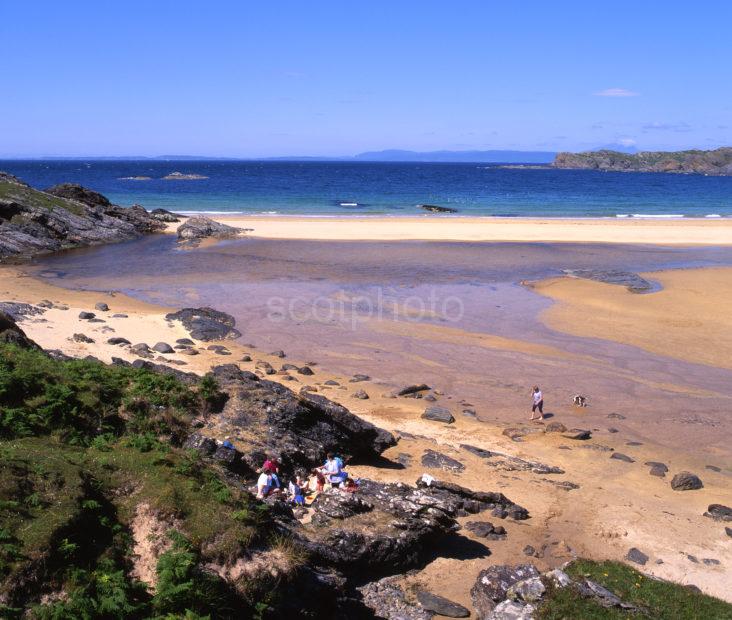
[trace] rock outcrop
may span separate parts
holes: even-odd
[[[155,219],[142,207],[125,208],[114,205],[104,196],[75,184],[60,184],[43,191],[36,190],[11,175],[0,173],[0,260],[11,258],[22,259],[36,255],[71,248],[126,240],[164,229],[163,223]]]
[[[656,172],[715,175],[732,175],[732,147],[725,147],[708,151],[694,150],[671,152],[642,152],[635,154],[628,154],[610,150],[576,153],[562,152],[557,154],[552,166],[556,168],[569,169],[584,169],[627,172]]]
[[[0,342],[12,344],[25,348],[39,348],[37,344],[27,337],[25,333],[16,323],[14,318],[10,315],[0,310]]]
[[[222,224],[208,218],[199,216],[188,218],[177,230],[177,234],[179,241],[194,242],[204,238],[232,238],[238,236],[242,229]]]
[[[207,307],[203,308],[185,308],[176,312],[167,314],[165,318],[170,321],[179,320],[189,332],[191,337],[197,340],[206,341],[240,338],[241,333],[234,328],[236,323],[234,317],[223,312]]]

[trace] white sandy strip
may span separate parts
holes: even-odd
[[[486,218],[425,216],[419,217],[314,217],[215,215],[213,219],[230,225],[253,230],[248,235],[265,238],[328,240],[371,240],[498,241],[537,242],[633,243],[691,245],[732,245],[732,219],[680,219],[676,220],[606,219],[543,219]]]

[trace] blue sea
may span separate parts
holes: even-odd
[[[78,183],[106,195],[116,204],[127,206],[138,203],[149,209],[158,207],[184,213],[196,212],[301,215],[406,215],[425,214],[417,205],[430,204],[457,209],[456,216],[556,217],[732,217],[732,178],[650,173],[625,173],[505,167],[498,164],[470,163],[413,163],[157,160],[0,160],[0,168],[41,189],[62,182]],[[199,180],[162,180],[173,171],[207,177]],[[146,180],[136,180],[132,177],[150,177]]]

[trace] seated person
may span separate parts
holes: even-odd
[[[358,484],[354,479],[350,477],[346,477],[342,488],[346,491],[351,492],[355,492],[358,488]]]
[[[327,459],[322,471],[325,475],[328,482],[334,487],[338,487],[343,481],[341,459],[336,459],[335,455],[331,452],[327,454]]]
[[[256,496],[258,499],[262,499],[268,496],[272,489],[272,477],[269,469],[263,469],[258,479],[257,486],[257,491]]]
[[[308,490],[311,492],[322,492],[326,481],[325,477],[322,472],[318,469],[311,470],[311,475],[308,480]]]
[[[289,493],[294,504],[302,506],[305,505],[304,490],[305,483],[299,474],[297,475],[294,481],[292,479],[289,483],[288,488]]]
[[[279,473],[279,469],[280,465],[277,457],[273,455],[268,455],[268,456],[263,465],[264,468],[268,468],[274,473]]]

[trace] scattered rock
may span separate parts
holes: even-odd
[[[386,620],[429,620],[433,619],[433,613],[408,602],[404,592],[397,583],[402,577],[401,575],[391,576],[377,581],[373,581],[364,586],[358,588],[362,596],[364,605],[371,610],[376,618],[382,618]]]
[[[396,393],[397,396],[403,396],[423,391],[431,390],[429,386],[425,384],[416,384],[400,388]]]
[[[477,414],[475,410],[473,409],[462,409],[462,414],[467,417],[476,418]]]
[[[128,318],[128,315],[123,313],[114,313],[116,314],[112,314],[112,318],[121,318],[123,319]]]
[[[111,345],[130,345],[131,343],[130,341],[125,338],[121,337],[112,337],[107,340],[107,343]]]
[[[700,478],[691,472],[684,471],[675,475],[671,482],[671,486],[673,490],[683,491],[688,490],[697,490],[703,488],[703,484]]]
[[[249,355],[243,355],[240,361],[245,362],[251,362],[252,360],[251,356]]]
[[[725,533],[726,533],[728,537],[732,537],[732,528],[728,527],[725,527]]]
[[[348,381],[352,383],[367,381],[370,380],[370,376],[363,374],[356,374]]]
[[[710,504],[707,510],[703,515],[718,521],[732,521],[732,508],[724,505],[718,504]]]
[[[454,208],[447,207],[436,205],[426,204],[422,204],[417,206],[422,209],[430,212],[441,213],[456,213],[458,210]]]
[[[533,603],[538,602],[543,596],[546,591],[546,589],[540,578],[536,576],[518,582],[514,584],[508,589],[507,594],[508,599],[516,602]]]
[[[721,468],[717,466],[711,465],[705,465],[705,469],[715,472],[721,472]]]
[[[155,351],[162,354],[168,354],[175,353],[174,349],[168,344],[164,342],[158,342],[151,348]]]
[[[594,269],[582,270],[577,270],[565,269],[564,273],[571,277],[594,280],[599,282],[618,285],[626,287],[631,293],[645,293],[653,289],[652,284],[636,273],[619,270],[598,270]]]
[[[426,450],[421,458],[422,465],[429,468],[433,468],[459,472],[464,470],[465,466],[455,459],[436,451],[428,449]]]
[[[176,340],[176,344],[183,345],[193,346],[196,343],[194,341],[188,338],[181,338]]]
[[[267,375],[272,375],[276,374],[276,370],[275,370],[270,363],[262,360],[258,360],[255,365],[255,368],[262,371]]]
[[[536,550],[533,546],[529,545],[526,545],[523,550],[523,553],[528,556],[535,556],[536,552]]]
[[[352,396],[357,399],[361,400],[365,400],[369,399],[369,395],[363,390],[359,390],[352,395]]]
[[[623,420],[627,417],[623,415],[618,413],[611,413],[606,416],[606,417],[610,419],[614,419]]]
[[[94,339],[91,338],[87,336],[82,333],[77,333],[73,334],[72,338],[75,342],[84,343],[95,343]]]
[[[626,559],[642,566],[646,564],[648,560],[648,556],[633,546],[626,554]]]
[[[495,454],[490,451],[482,448],[477,447],[467,444],[460,444],[460,448],[461,448],[481,458],[489,458]]]
[[[465,618],[470,616],[470,611],[461,605],[442,597],[423,590],[418,590],[416,596],[419,603],[424,609],[439,615],[454,618]]]
[[[308,366],[302,366],[304,367],[300,367],[297,371],[298,374],[306,376],[310,376],[314,375],[314,373],[312,369]]]
[[[421,418],[429,420],[443,422],[448,424],[453,423],[455,419],[447,408],[434,406],[427,407],[421,417]]]
[[[719,560],[711,558],[702,558],[702,563],[709,566],[717,566],[721,564]]]
[[[85,320],[94,319],[96,315],[92,312],[82,311],[81,313],[80,311],[78,318],[82,320]]]
[[[167,223],[176,223],[180,221],[177,215],[167,210],[161,208],[157,208],[150,211],[150,216],[156,220]]]
[[[616,452],[615,452],[609,457],[612,459],[618,460],[629,463],[633,463],[636,461],[630,457],[624,454]]]
[[[586,440],[590,439],[592,435],[590,430],[578,429],[571,429],[568,433],[561,435],[564,437],[569,439],[578,440]]]
[[[95,309],[99,311],[105,312],[109,311],[109,305],[103,302],[97,302],[95,305]]]
[[[338,386],[341,384],[337,381],[333,380],[326,380],[324,383],[324,385],[331,386]]]
[[[565,433],[567,430],[566,426],[562,423],[557,421],[553,421],[546,425],[545,430],[548,433]]]
[[[270,355],[274,357],[281,358],[281,359],[286,357],[286,354],[281,350],[276,350],[278,351],[271,352]]]

